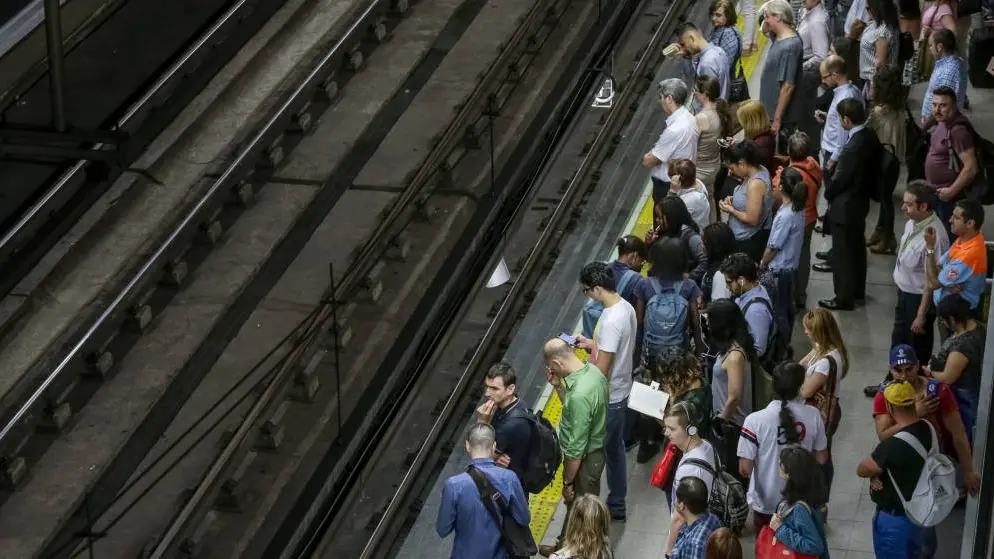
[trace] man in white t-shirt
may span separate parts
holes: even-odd
[[[795,444],[814,453],[819,463],[824,463],[828,457],[826,432],[820,413],[815,407],[795,401],[787,401],[787,407],[793,417],[796,433],[795,437],[788,437],[780,417],[783,401],[772,401],[766,408],[747,415],[743,425],[737,451],[740,475],[750,478],[747,500],[753,511],[754,524],[758,533],[762,526],[768,524],[782,498],[785,482],[779,474],[780,452],[786,445]],[[803,380],[803,367],[801,371]]]
[[[634,308],[618,294],[610,266],[602,262],[592,262],[584,267],[579,277],[585,295],[602,304],[604,308],[595,328],[592,341],[579,334],[576,337],[578,345],[591,353],[591,361],[609,378],[609,403],[605,441],[605,463],[609,493],[606,501],[613,520],[622,521],[626,520],[627,467],[624,441],[628,399],[633,383],[633,360],[637,328],[637,320]]]

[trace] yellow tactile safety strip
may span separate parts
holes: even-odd
[[[553,482],[540,493],[531,496],[530,500],[531,520],[530,528],[536,541],[540,542],[546,533],[561,498],[562,486],[562,468],[560,467]],[[650,196],[645,203],[630,234],[643,237],[652,225],[653,204]],[[761,54],[767,43],[767,39],[762,33],[758,33],[757,42],[759,49],[753,54],[742,59],[744,75],[748,81],[757,65]],[[557,394],[553,391],[543,411],[543,415],[557,429],[561,418],[562,405]],[[585,361],[588,357],[585,351],[577,350],[578,357]],[[737,25],[741,33],[744,28],[741,17]],[[764,2],[760,0],[757,4],[757,9]]]

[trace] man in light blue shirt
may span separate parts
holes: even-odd
[[[758,282],[758,268],[756,262],[748,255],[744,253],[736,253],[727,257],[721,265],[721,271],[725,278],[726,285],[735,298],[736,303],[742,311],[754,340],[754,346],[758,355],[763,356],[767,351],[774,323],[772,299],[766,288]]]
[[[849,98],[857,99],[863,102],[861,91],[846,77],[846,61],[838,55],[831,55],[823,60],[820,65],[821,80],[825,85],[833,90],[833,96],[827,113],[823,111],[816,111],[815,119],[824,124],[821,141],[822,155],[822,163],[827,176],[836,163],[842,148],[848,139],[850,133],[844,129],[838,111],[838,104],[843,100]]]
[[[468,473],[461,473],[446,480],[443,487],[442,500],[436,523],[436,532],[443,539],[455,530],[451,559],[506,559],[508,555],[503,542],[500,528],[484,506],[477,486]],[[475,468],[484,474],[491,484],[501,495],[506,505],[505,522],[514,521],[523,526],[530,524],[530,513],[527,500],[517,476],[513,471],[497,466],[493,458],[496,450],[496,441],[494,429],[489,424],[479,423],[469,429],[466,441],[466,449],[470,456],[470,468]]]
[[[687,21],[678,28],[679,45],[683,56],[693,61],[695,76],[711,76],[718,80],[720,85],[720,98],[727,101],[729,79],[730,75],[730,62],[728,56],[722,48],[712,44],[707,41],[697,26]]]

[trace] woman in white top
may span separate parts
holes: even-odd
[[[817,308],[807,312],[802,321],[805,334],[811,342],[812,350],[800,360],[800,364],[806,368],[806,376],[799,395],[811,404],[821,407],[827,397],[835,400],[834,411],[826,428],[829,446],[828,458],[823,467],[826,484],[830,489],[834,473],[834,468],[831,456],[831,441],[838,427],[842,412],[837,400],[841,390],[841,382],[849,371],[849,355],[842,338],[841,332],[832,313],[826,309]],[[830,379],[829,372],[835,370],[835,376]]]
[[[716,469],[715,452],[710,444],[703,439],[700,411],[691,402],[681,401],[671,405],[664,419],[665,432],[667,439],[683,453],[676,470],[671,490],[667,494],[671,512],[675,501],[675,490],[684,477],[692,476],[701,479],[710,493]],[[670,530],[670,544],[668,548],[671,548],[682,525],[682,521],[675,514]],[[710,470],[704,464],[710,467]]]
[[[754,525],[757,533],[769,522],[782,498],[785,480],[780,476],[780,452],[786,446],[795,445],[812,452],[820,464],[828,460],[827,440],[820,412],[814,407],[806,404],[797,397],[805,378],[805,368],[797,363],[784,362],[773,370],[773,391],[779,399],[772,402],[765,408],[750,414],[745,420],[738,444],[739,473],[750,480],[747,499],[753,511]]]
[[[863,89],[864,97],[868,96],[870,82],[874,73],[880,68],[890,65],[896,65],[898,58],[898,48],[900,28],[897,7],[893,0],[867,0],[867,12],[872,21],[863,32],[860,38],[859,76],[863,82]]]
[[[709,200],[708,192],[703,182],[697,178],[698,169],[692,160],[684,158],[677,158],[669,161],[668,168],[670,175],[670,193],[678,196],[684,202],[691,217],[698,227],[698,231],[702,231],[711,221],[711,210],[712,204]]]
[[[568,516],[566,528],[561,548],[549,556],[553,559],[613,559],[609,536],[610,516],[606,505],[596,497],[588,494],[577,497]]]

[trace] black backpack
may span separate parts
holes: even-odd
[[[772,373],[776,365],[791,358],[791,349],[787,343],[785,337],[779,330],[777,326],[776,317],[772,305],[770,301],[761,297],[755,297],[748,302],[742,309],[743,317],[749,307],[758,302],[767,308],[771,316],[771,322],[766,351],[763,355],[757,357],[759,363],[766,372]],[[791,302],[785,302],[786,305]]]
[[[522,474],[522,483],[525,491],[532,494],[539,493],[552,482],[561,463],[563,458],[557,432],[550,422],[539,412],[532,412],[521,405],[517,405],[511,412],[512,416],[525,419],[532,424],[532,433],[525,467]]]
[[[517,556],[530,557],[538,552],[536,545],[529,526],[520,524],[507,513],[508,503],[504,496],[494,487],[487,476],[472,464],[466,471],[477,486],[483,506],[498,526],[506,552],[511,556]]]

